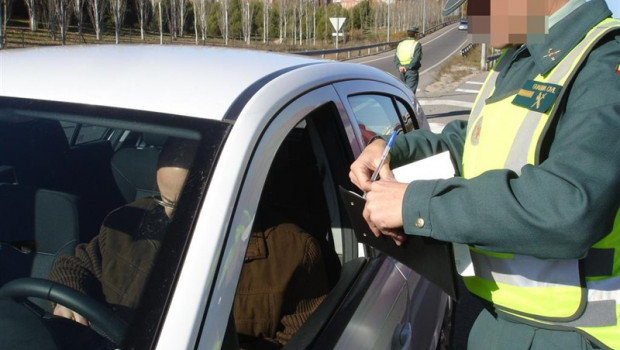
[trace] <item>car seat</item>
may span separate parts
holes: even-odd
[[[79,231],[77,201],[77,197],[68,193],[15,184],[0,184],[0,286],[12,279],[20,277],[30,277],[47,278],[50,271],[57,257],[66,254],[73,254],[79,238]]]
[[[329,281],[330,287],[334,286],[339,278],[341,265],[340,260],[335,252],[331,235],[331,225],[322,183],[323,175],[320,171],[306,129],[295,129],[286,138],[277,153],[272,163],[261,198],[259,208],[268,208],[267,212],[278,213],[277,217],[263,217],[268,226],[272,226],[280,221],[284,220],[294,223],[316,238],[321,246]]]
[[[135,145],[124,147],[115,152],[111,160],[112,172],[118,188],[126,202],[131,202],[137,199],[153,196],[158,192],[156,186],[156,174],[158,157],[162,147],[166,140],[165,136],[154,134],[143,134]]]
[[[50,119],[1,116],[0,121],[0,166],[12,166],[16,183],[56,190],[64,191],[71,188],[72,181],[68,157],[69,147],[66,135],[59,121]]]

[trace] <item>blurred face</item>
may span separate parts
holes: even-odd
[[[472,36],[472,42],[481,43],[490,43],[492,47],[501,48],[509,45],[520,44],[527,42],[542,42],[548,31],[547,18],[568,2],[568,0],[468,0],[469,31]]]
[[[173,212],[187,176],[189,170],[176,167],[161,167],[157,172],[157,182],[166,215],[172,217]]]

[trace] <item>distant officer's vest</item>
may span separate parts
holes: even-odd
[[[411,61],[414,55],[417,45],[419,45],[418,41],[411,39],[406,39],[399,43],[396,53],[397,57],[399,61],[400,65],[408,65]]]
[[[568,329],[577,331],[601,346],[620,350],[620,213],[617,213],[612,231],[591,248],[586,258],[578,260],[540,259],[529,256],[485,251],[471,246],[470,252],[476,276],[464,277],[465,284],[472,293],[493,303],[497,310],[537,326],[555,329]],[[567,89],[561,88],[568,85],[596,43],[608,33],[620,30],[620,20],[606,19],[598,25],[550,72],[545,77],[540,75],[527,83],[517,94],[496,102],[485,104],[485,100],[492,95],[498,74],[507,64],[509,54],[504,53],[495,69],[490,73],[473,107],[469,120],[463,158],[463,177],[472,178],[492,169],[510,169],[520,175],[522,166],[540,164],[541,145]]]

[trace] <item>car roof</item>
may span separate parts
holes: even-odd
[[[5,50],[0,53],[0,95],[5,96],[109,106],[214,119],[222,119],[233,103],[248,90],[257,89],[275,78],[300,69],[317,70],[304,76],[311,77],[314,85],[326,84],[334,80],[363,77],[384,80],[387,74],[367,66],[314,59],[292,54],[279,54],[256,50],[193,46],[151,45],[89,45]],[[290,80],[279,83],[289,90],[308,88],[308,82]]]

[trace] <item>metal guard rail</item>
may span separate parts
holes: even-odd
[[[289,53],[308,56],[321,56],[321,58],[325,58],[325,55],[336,54],[336,59],[338,59],[338,54],[346,52],[347,54],[347,59],[351,58],[351,52],[358,51],[358,57],[361,56],[361,50],[368,50],[367,55],[370,55],[371,50],[375,48],[375,53],[379,53],[380,49],[386,50],[385,47],[391,48],[397,45],[401,40],[393,41],[352,47],[348,47],[335,49],[317,50],[308,50],[291,52]],[[445,22],[430,28],[421,36],[423,37],[427,35],[449,25],[457,22],[457,19],[452,19],[452,20]]]

